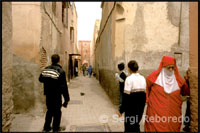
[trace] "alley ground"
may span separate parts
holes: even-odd
[[[70,81],[69,88],[69,92],[71,100],[67,108],[62,108],[62,112],[61,125],[66,127],[66,132],[81,131],[118,131],[124,131],[124,127],[123,120],[118,118],[116,114],[117,106],[113,105],[105,92],[98,82],[95,77],[89,78],[88,76],[84,76],[80,75],[80,76]],[[45,114],[39,115],[32,114],[32,115],[19,114],[15,114],[15,118],[12,123],[10,132],[24,131],[22,132],[29,131],[42,131],[45,117]],[[144,116],[141,122],[141,131],[144,131]],[[186,105],[184,101],[182,109],[182,113],[185,114]],[[146,112],[146,106],[145,109],[144,115]]]

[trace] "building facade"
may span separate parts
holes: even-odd
[[[94,27],[93,36],[90,47],[90,62],[92,66],[94,73],[95,71],[95,53],[96,39],[97,39],[100,26],[100,20],[96,20],[95,23]]]
[[[131,60],[137,60],[139,67],[139,72],[146,77],[148,75],[159,67],[160,62],[163,56],[172,56],[176,58],[180,73],[181,73],[182,77],[189,66],[189,2],[102,2],[102,18],[100,26],[100,29],[96,43],[95,51],[96,71],[97,77],[101,84],[115,104],[119,103],[118,102],[118,98],[119,92],[117,79],[116,81],[114,74],[118,71],[117,66],[118,63],[123,62],[126,64]],[[127,70],[127,65],[125,69]]]
[[[81,65],[83,64],[87,64],[85,65],[88,66],[90,65],[90,47],[91,41],[85,40],[79,40],[79,52],[81,55]]]
[[[47,66],[51,64],[51,55],[56,53],[60,55],[61,59],[61,65],[66,73],[66,77],[69,82],[71,70],[70,63],[70,54],[73,54],[77,52],[76,48],[77,40],[76,42],[77,34],[76,36],[77,24],[77,17],[75,5],[74,3],[66,2],[12,2],[12,8],[13,30],[13,80],[12,78],[13,87],[14,113],[32,113],[35,111],[34,113],[43,114],[45,107],[45,100],[43,94],[43,86],[38,80],[39,75],[42,69]]]
[[[12,101],[13,94],[12,79],[13,73],[13,69],[12,67],[13,63],[12,48],[13,50],[12,39],[12,7],[11,2],[2,2],[2,131],[7,132],[9,132],[10,125],[13,118],[13,114],[12,116],[13,110],[13,99]]]

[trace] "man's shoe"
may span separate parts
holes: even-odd
[[[58,130],[54,130],[52,131],[57,132],[60,131],[58,132],[63,131],[67,128],[63,126],[61,128],[60,126]]]
[[[42,132],[47,132],[51,131],[51,128],[47,128],[49,129],[43,129]]]

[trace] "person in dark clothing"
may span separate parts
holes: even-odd
[[[124,126],[125,132],[140,132],[140,126],[139,124],[142,118],[142,117],[144,110],[146,98],[146,92],[145,94],[146,88],[146,81],[144,77],[137,72],[139,67],[138,66],[137,62],[133,60],[131,60],[128,64],[128,70],[130,74],[131,75],[127,77],[125,81],[124,92],[124,96],[123,96],[121,108],[119,113],[118,114],[120,118],[125,111]]]
[[[187,100],[187,104],[186,102],[187,105],[186,110],[184,123],[185,127],[182,129],[186,132],[189,132],[190,130],[190,123],[191,119],[190,112],[190,98],[188,95]],[[190,87],[189,80],[189,70],[187,70],[185,75],[184,78],[188,86],[189,87]],[[187,122],[186,120],[187,117]]]
[[[51,123],[53,117],[53,131],[59,131],[61,130],[60,126],[61,116],[61,108],[63,105],[66,109],[68,103],[70,99],[68,91],[68,87],[66,81],[65,72],[62,68],[58,63],[60,62],[60,58],[58,54],[54,54],[51,58],[52,64],[44,69],[42,71],[39,77],[39,81],[44,84],[44,94],[46,97],[46,103],[47,109],[44,126],[43,129],[45,131],[50,131],[51,129]],[[62,105],[62,94],[64,97],[64,102]]]
[[[125,65],[124,67],[124,63],[120,63],[119,65],[118,63],[118,69],[120,72],[120,76],[117,72],[115,75],[116,78],[119,82],[120,93],[119,100],[119,113],[121,108],[123,96],[124,90],[124,83],[127,76],[126,72],[124,71]]]
[[[93,66],[89,65],[88,70],[89,77],[91,78],[92,72],[92,67]]]
[[[82,66],[83,75],[84,77],[86,75],[86,71],[85,73],[86,69],[86,65],[84,63]]]

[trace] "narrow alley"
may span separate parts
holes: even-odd
[[[68,132],[93,131],[108,132],[112,131],[113,132],[124,132],[124,125],[123,116],[119,118],[116,113],[118,107],[112,104],[111,101],[97,80],[93,77],[89,78],[88,76],[84,76],[80,75],[80,76],[72,80],[69,85],[69,91],[71,100],[66,108],[62,108],[61,127],[66,127],[65,131]],[[40,114],[15,114],[15,118],[12,123],[10,131],[15,132],[38,132],[42,131],[45,118],[45,112]],[[146,106],[144,111],[143,118],[140,123],[141,132],[144,131],[144,116],[146,113]],[[183,102],[182,109],[182,114],[185,114],[186,104],[187,103]],[[183,128],[183,123],[182,126]]]
[[[102,88],[98,82],[94,77],[90,78],[87,76],[83,77],[82,75],[72,80],[71,81],[68,87],[69,87],[70,101],[67,107],[68,108],[62,108],[62,112],[61,125],[66,127],[66,131],[123,131],[123,122],[121,122],[113,121],[113,115],[116,114],[117,109],[116,108],[111,102],[109,98]],[[37,116],[33,115],[35,114],[29,115],[17,115],[16,113],[16,117],[13,121],[10,132],[11,131],[42,131],[43,126],[44,122],[45,114]]]
[[[198,2],[192,2],[80,2],[68,1],[46,2],[33,2],[2,2],[2,132],[29,132],[54,131],[77,132],[82,131],[110,132],[139,131],[145,132],[174,131],[195,132],[199,131],[198,110]],[[61,103],[61,94],[64,94],[63,103]],[[152,119],[157,120],[158,116],[161,121],[149,121]],[[60,114],[62,114],[60,123]],[[184,121],[186,117],[188,121]]]

